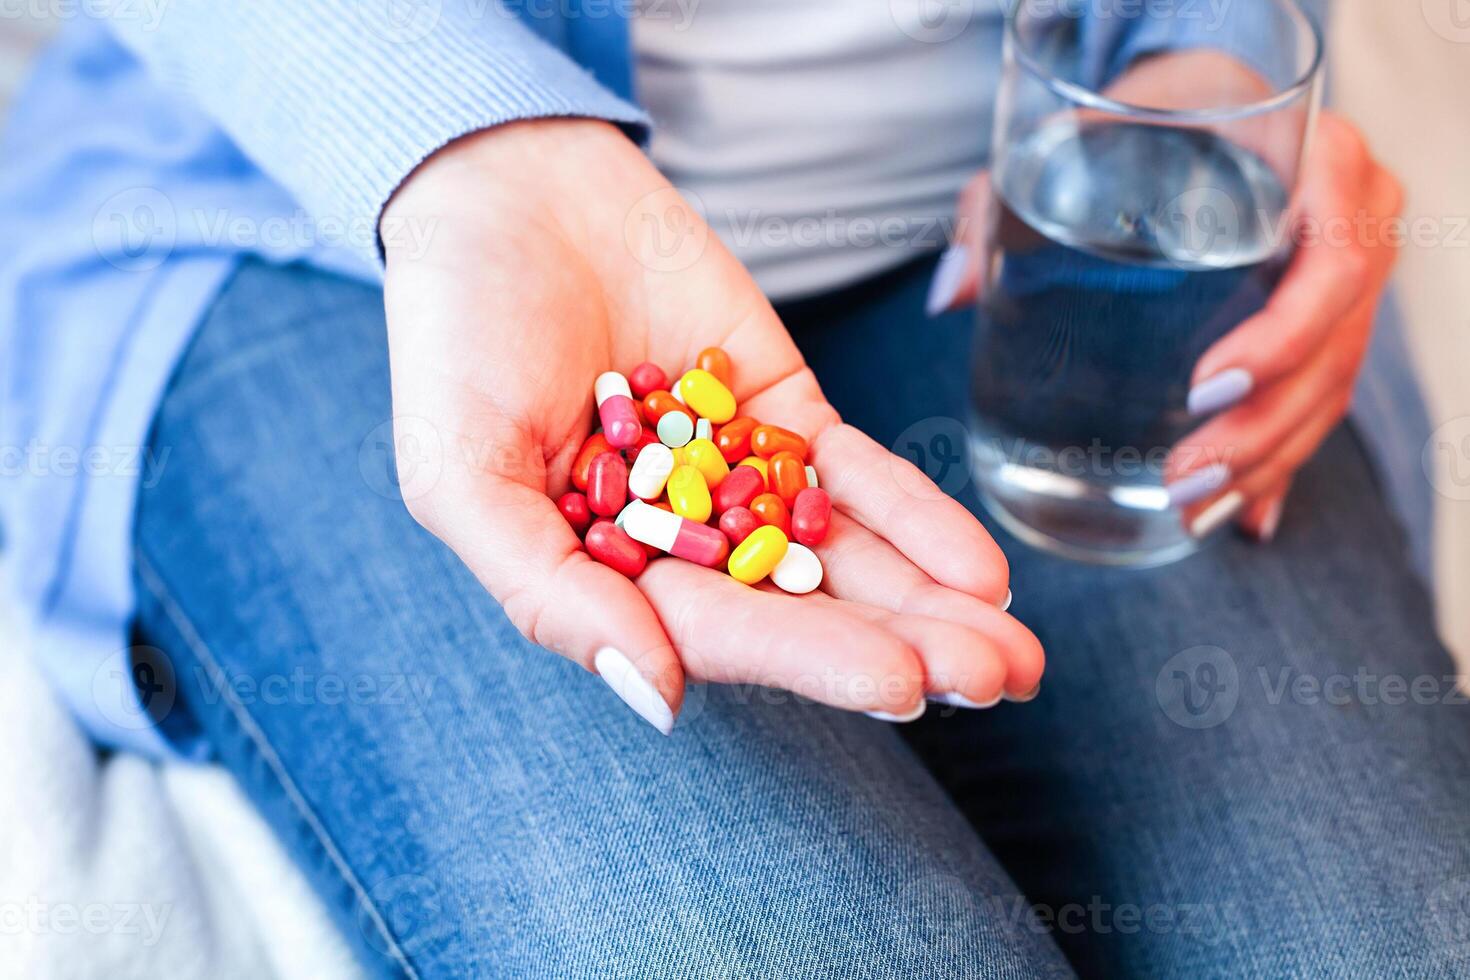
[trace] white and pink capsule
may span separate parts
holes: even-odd
[[[641,543],[666,552],[674,556],[712,568],[722,568],[729,555],[729,541],[719,529],[690,520],[641,501],[636,500],[629,503],[619,515],[618,521],[628,536]]]
[[[627,378],[619,372],[609,371],[597,376],[594,385],[594,395],[604,436],[614,448],[628,448],[637,444],[642,434],[642,427]]]

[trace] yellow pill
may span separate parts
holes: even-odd
[[[765,578],[772,572],[785,556],[789,547],[789,541],[779,528],[773,525],[763,525],[750,533],[730,556],[727,567],[731,576],[744,584],[753,585]]]
[[[707,485],[711,490],[718,486],[729,473],[729,467],[717,446],[710,439],[695,439],[682,448],[682,456],[679,461],[684,464],[691,465],[698,469],[704,477]]]
[[[685,404],[699,416],[707,419],[716,424],[722,424],[734,418],[736,411],[736,404],[733,393],[710,372],[696,368],[687,372],[678,383],[677,389]]]
[[[698,523],[706,523],[712,512],[712,503],[709,489],[701,472],[693,466],[685,464],[676,467],[668,479],[666,490],[669,503],[675,513]]]
[[[764,479],[769,480],[768,463],[766,459],[753,455],[747,457],[737,464],[741,466],[749,466],[758,470]]]

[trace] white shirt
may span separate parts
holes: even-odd
[[[990,139],[991,106],[999,74],[999,14],[951,4],[949,21],[941,1],[885,0],[645,0],[632,26],[638,96],[655,121],[651,157],[670,180],[701,206],[713,229],[747,266],[770,297],[781,300],[816,294],[860,280],[946,244],[959,188],[984,164]]]

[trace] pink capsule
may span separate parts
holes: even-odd
[[[628,467],[618,452],[605,452],[595,457],[590,464],[586,494],[589,508],[595,514],[608,517],[618,514],[626,502],[628,493]]]
[[[594,395],[604,435],[614,448],[627,448],[637,444],[642,434],[642,427],[628,381],[621,373],[609,371],[598,376],[594,385]]]
[[[722,567],[729,556],[729,543],[725,535],[717,528],[698,523],[657,507],[635,500],[624,509],[621,518],[623,530],[636,541],[657,548],[674,556],[709,567]]]

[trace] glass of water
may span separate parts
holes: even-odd
[[[972,458],[985,504],[1006,528],[1033,545],[1073,558],[1118,565],[1161,565],[1197,548],[1161,476],[1169,449],[1202,422],[1187,409],[1193,366],[1211,344],[1263,306],[1293,253],[1292,201],[1299,168],[1320,100],[1321,32],[1296,0],[1237,0],[1225,5],[1185,3],[1131,5],[1137,17],[1097,19],[1097,3],[1019,0],[1009,16],[995,127],[992,196],[973,368]]]

